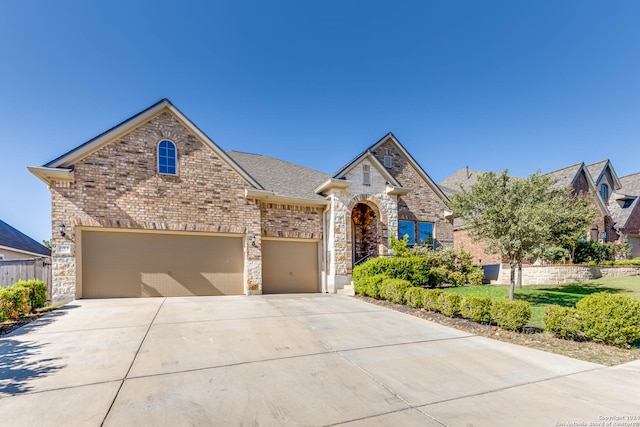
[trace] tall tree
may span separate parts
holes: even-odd
[[[477,241],[483,241],[489,250],[495,253],[500,253],[503,258],[508,259],[511,267],[509,298],[514,299],[516,269],[521,270],[522,261],[531,250],[542,243],[554,242],[560,237],[581,230],[585,235],[593,219],[593,209],[571,194],[569,189],[558,188],[554,186],[555,182],[551,177],[536,173],[525,179],[509,177],[506,169],[499,175],[492,172],[483,174],[475,185],[451,198],[450,207],[456,215],[464,219],[464,227],[469,230],[471,237]]]

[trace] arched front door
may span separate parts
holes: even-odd
[[[353,208],[351,214],[352,236],[352,262],[354,266],[372,257],[377,257],[379,254],[379,249],[381,229],[381,224],[380,219],[372,207],[365,203],[357,203]]]

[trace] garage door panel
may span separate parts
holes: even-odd
[[[318,267],[318,242],[285,241],[273,240],[262,240],[263,294],[284,293],[304,293],[319,292]]]
[[[82,237],[82,253],[83,297],[126,297],[159,296],[220,295],[243,294],[243,282],[242,238],[232,237],[180,235],[147,233],[125,233],[84,231]]]

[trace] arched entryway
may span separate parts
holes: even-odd
[[[361,202],[356,204],[353,208],[351,214],[352,265],[356,265],[371,257],[377,257],[379,254],[380,237],[382,233],[382,224],[380,220],[380,216],[372,206],[365,202]]]

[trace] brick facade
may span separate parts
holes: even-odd
[[[261,216],[259,202],[246,199],[244,194],[245,182],[230,166],[194,136],[170,113],[165,112],[80,160],[74,165],[75,183],[59,183],[51,187],[52,200],[53,254],[53,300],[68,300],[76,297],[76,226],[116,229],[128,229],[261,235]],[[176,144],[178,155],[178,172],[176,176],[157,174],[156,146],[161,139],[169,139]],[[254,248],[247,248],[247,261],[260,260],[260,252]],[[65,236],[59,235],[58,226],[65,223]],[[64,254],[60,253],[60,246],[71,249]],[[259,278],[252,277],[251,282],[260,282]]]
[[[452,224],[445,219],[443,195],[431,180],[415,167],[391,133],[365,152],[365,158],[348,168],[341,178],[330,178],[329,182],[337,181],[336,187],[319,194],[314,190],[305,190],[301,195],[295,179],[282,180],[297,188],[280,187],[279,170],[272,171],[253,155],[241,155],[273,188],[263,187],[247,170],[226,154],[165,99],[155,105],[43,167],[33,168],[32,172],[50,186],[52,198],[52,241],[53,301],[58,302],[69,301],[82,296],[82,255],[79,250],[83,230],[134,231],[235,236],[243,237],[244,292],[249,294],[262,292],[262,237],[322,242],[322,252],[319,256],[323,290],[335,291],[348,285],[354,261],[366,255],[383,256],[389,254],[389,235],[397,235],[399,218],[434,223],[434,237],[439,245],[453,245]],[[159,174],[158,169],[158,145],[163,139],[175,143],[177,154],[177,175]],[[302,173],[303,179],[327,179],[328,175],[314,171]],[[386,155],[393,157],[392,166],[385,168],[381,166]],[[323,182],[303,181],[314,189]],[[64,223],[64,236],[57,230]],[[366,172],[370,179],[363,179]]]

